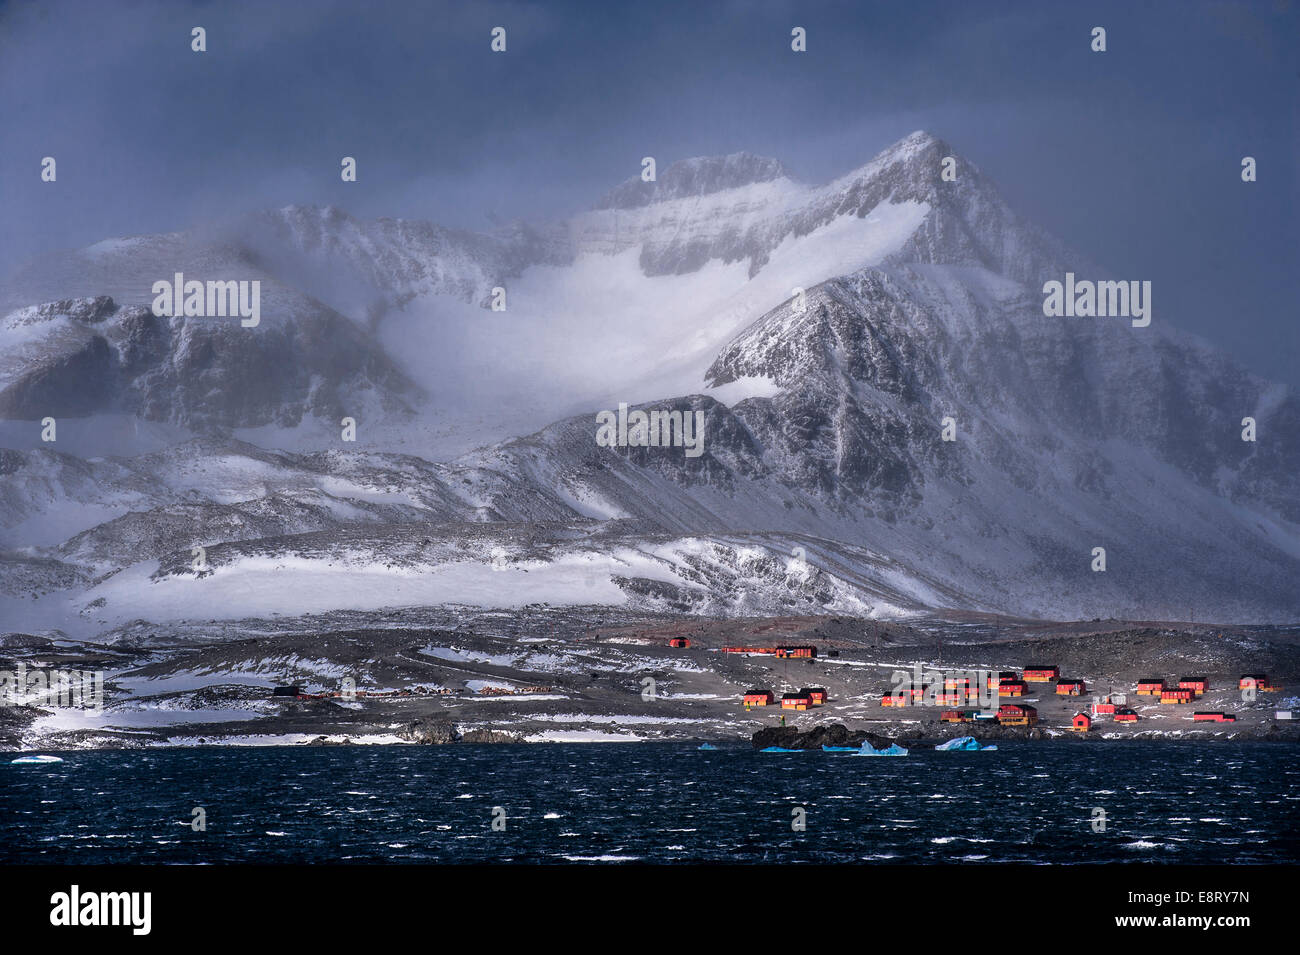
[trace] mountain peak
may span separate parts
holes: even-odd
[[[896,189],[912,193],[908,198],[930,202],[934,200],[940,179],[940,164],[945,157],[951,156],[957,160],[958,166],[973,170],[970,164],[955,154],[951,146],[940,138],[924,130],[917,130],[881,150],[871,160],[836,181],[843,183],[856,180],[885,179],[891,181]],[[959,176],[958,181],[963,183],[966,178]]]
[[[596,204],[596,209],[631,209],[680,198],[706,195],[753,184],[790,178],[788,171],[779,160],[746,152],[736,152],[725,156],[695,157],[676,161],[658,174],[655,182],[645,182],[638,177],[627,180],[603,196]]]
[[[885,150],[884,152],[888,153],[920,149],[924,149],[933,145],[942,145],[942,140],[926,130],[918,129],[899,140]]]

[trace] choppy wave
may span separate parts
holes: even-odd
[[[609,864],[664,862],[1038,863],[1081,864],[1133,860],[1197,863],[1300,861],[1300,824],[1291,808],[1300,797],[1300,776],[1293,747],[1246,743],[1206,745],[1145,741],[1085,747],[1008,742],[992,759],[960,762],[915,749],[902,771],[895,761],[847,760],[812,752],[796,763],[767,760],[744,746],[701,753],[692,745],[439,747],[219,748],[69,753],[39,774],[12,772],[0,784],[0,818],[8,819],[0,861],[88,863],[359,862]],[[189,807],[207,807],[206,830],[193,831]]]

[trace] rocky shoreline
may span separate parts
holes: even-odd
[[[878,750],[893,743],[904,745],[919,743],[932,745],[963,736],[970,736],[982,741],[1005,740],[1086,742],[1110,742],[1094,734],[1045,732],[1041,727],[1004,727],[996,725],[974,724],[945,725],[946,732],[936,734],[914,729],[887,736],[863,730],[851,730],[840,722],[820,725],[804,730],[791,726],[766,727],[754,733],[751,741],[754,749],[759,750],[769,747],[788,749],[820,750],[822,746],[846,746],[859,747],[866,741]],[[1177,736],[1158,731],[1141,732],[1127,735],[1125,739],[1201,742],[1257,741],[1264,742],[1300,743],[1300,726],[1284,728],[1273,723],[1267,731],[1249,730],[1225,736],[1187,733]]]
[[[367,617],[330,615],[311,620],[256,620],[215,633],[200,625],[95,644],[19,633],[0,637],[0,673],[102,673],[100,709],[50,705],[33,692],[0,703],[0,749],[18,751],[230,745],[234,746],[648,742],[743,745],[761,731],[770,746],[858,745],[865,739],[938,742],[965,734],[983,740],[1065,741],[1089,746],[1111,740],[1262,741],[1300,742],[1300,718],[1277,719],[1277,712],[1300,715],[1300,627],[1137,626],[1115,622],[1055,624],[998,619],[889,622],[843,617],[705,618],[542,607],[508,614],[423,609],[395,611],[379,623]],[[1061,696],[1038,684],[1021,699],[1039,712],[1036,727],[940,723],[943,707],[921,703],[905,707],[882,706],[897,672],[1016,668],[1036,659],[1058,664],[1063,673],[1088,681],[1085,696]],[[1100,695],[1128,692],[1148,673],[1174,678],[1197,672],[1210,689],[1191,705],[1163,706],[1146,696],[1129,699],[1141,722],[1121,725],[1100,717],[1088,733],[1070,732],[1071,718]],[[826,701],[805,712],[742,705],[750,687],[780,694],[803,687],[824,688]],[[781,660],[768,655],[724,652],[722,647],[749,643],[816,645],[817,659]],[[1240,673],[1266,673],[1279,690],[1248,701],[1236,687]],[[1234,714],[1233,723],[1193,722],[1195,709]],[[349,677],[356,698],[343,694]]]

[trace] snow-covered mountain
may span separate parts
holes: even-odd
[[[1145,329],[1120,318],[1046,318],[1041,286],[1070,272],[1093,280],[1114,278],[1010,211],[986,177],[936,137],[915,132],[851,173],[821,187],[794,182],[779,162],[743,153],[671,164],[651,184],[634,177],[567,222],[477,234],[399,220],[360,221],[336,209],[283,208],[195,232],[113,241],[30,266],[5,286],[0,333],[0,412],[11,447],[0,460],[0,603],[29,621],[105,626],[186,613],[217,616],[441,603],[605,603],[718,614],[816,608],[875,615],[946,606],[1038,615],[1293,620],[1300,616],[1299,404],[1291,390],[1257,379],[1205,344],[1178,333],[1154,291],[1154,321]],[[33,440],[40,416],[97,416],[121,412],[202,435],[164,449],[93,460]],[[263,324],[253,330],[211,319],[155,318],[148,310],[150,283],[178,271],[200,278],[263,279]],[[599,446],[596,412],[620,405],[703,413],[703,449]],[[340,416],[360,418],[358,445],[337,441]],[[1242,418],[1254,417],[1260,440],[1241,441]],[[208,570],[191,569],[193,546],[206,547]],[[505,313],[489,308],[495,287],[509,296]],[[1106,548],[1106,571],[1092,570],[1095,547]],[[955,157],[956,181],[939,176],[948,156]]]

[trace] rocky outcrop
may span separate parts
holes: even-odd
[[[789,749],[801,749],[820,750],[823,745],[860,747],[863,742],[869,742],[876,748],[886,747],[893,743],[893,739],[865,731],[850,731],[844,724],[835,723],[817,726],[805,731],[792,726],[766,727],[753,734],[752,741],[753,747],[758,750],[774,746]]]
[[[518,743],[523,742],[523,738],[516,734],[504,731],[482,728],[470,730],[462,734],[450,719],[415,720],[405,725],[396,731],[396,735],[402,739],[421,744],[450,744],[454,743],[485,744]]]
[[[404,725],[395,732],[400,739],[422,744],[447,744],[460,742],[461,736],[453,722],[445,719],[432,719],[428,720],[416,720]]]
[[[517,734],[493,729],[475,729],[462,734],[459,741],[463,743],[480,744],[523,743],[523,737]]]

